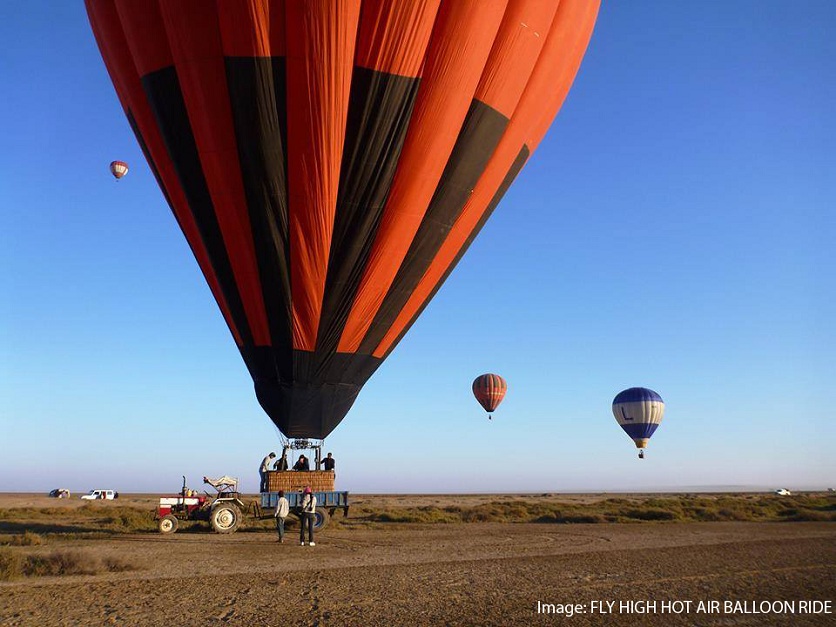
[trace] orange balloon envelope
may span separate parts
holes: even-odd
[[[113,176],[118,180],[125,176],[129,169],[128,164],[122,161],[117,160],[110,163],[110,170]]]
[[[494,412],[503,399],[507,391],[507,383],[501,376],[494,374],[483,374],[474,380],[472,386],[473,393],[477,400],[488,413]]]
[[[325,438],[346,415],[364,383],[399,342],[461,258],[548,129],[571,86],[592,33],[600,0],[147,0],[140,2],[86,0],[88,15],[104,61],[129,122],[202,271],[252,377],[259,403],[286,437]]]

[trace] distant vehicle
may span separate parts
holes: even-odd
[[[775,494],[777,495],[784,496],[790,496],[793,494],[788,489],[784,489],[783,488],[775,490]]]
[[[92,490],[87,494],[81,496],[81,499],[86,500],[112,500],[118,498],[119,494],[113,490],[103,490],[99,489],[97,490]]]
[[[48,496],[54,498],[70,498],[71,494],[68,489],[54,489],[49,492]]]

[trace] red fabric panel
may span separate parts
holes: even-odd
[[[459,0],[442,4],[431,39],[421,85],[397,171],[366,270],[338,347],[339,352],[356,352],[394,279],[420,224],[450,155],[470,105],[507,4],[507,0]]]
[[[111,0],[87,0],[87,10],[106,66],[125,110],[133,116],[156,168],[171,204],[171,208],[190,246],[232,334],[238,346],[242,345],[242,339],[235,325],[191,213],[188,204],[144,93],[126,33],[142,32],[141,28],[130,28],[130,24],[136,25],[131,13],[124,16],[128,27],[123,31],[122,16],[117,13],[116,6]],[[141,22],[148,18],[149,13],[139,16]],[[135,42],[134,49],[141,47],[141,42]],[[166,52],[158,56],[171,58]],[[152,44],[157,40],[146,40],[146,43]]]
[[[561,105],[573,81],[591,36],[599,5],[598,0],[562,0],[549,32],[546,43],[508,128],[456,223],[430,266],[396,320],[373,354],[380,358],[388,352],[403,330],[413,319],[444,275],[487,207],[523,146],[527,145],[532,151],[545,133]]]
[[[111,1],[101,0],[85,0],[86,10],[102,57],[121,104],[126,114],[130,111],[129,88],[119,70],[125,67],[131,76],[135,78],[136,74],[115,5]]]
[[[222,1],[217,3],[218,22],[221,30],[223,55],[227,56],[250,57],[264,57],[269,56],[269,7],[267,3],[260,0],[239,0],[235,2],[226,2]]]
[[[149,73],[171,66],[173,62],[163,23],[158,0],[116,0],[116,6],[133,60],[137,74],[141,77]]]
[[[162,12],[181,89],[207,184],[255,345],[260,346],[270,345],[270,332],[264,305],[248,212],[238,160],[238,154],[229,102],[218,17],[214,10],[208,10],[203,0],[179,0],[162,4]]]
[[[544,44],[556,12],[559,0],[510,0],[476,93],[475,98],[498,111],[510,119],[527,83]]]
[[[355,61],[355,65],[392,74],[410,77],[419,76],[438,9],[440,0],[403,0],[397,3],[390,0],[364,0],[363,5]]]
[[[288,168],[292,304],[293,312],[293,348],[314,351],[321,312],[337,198],[360,4],[360,0],[288,0],[286,18],[287,42],[288,136]]]
[[[525,141],[532,153],[547,132],[564,101],[574,81],[591,38],[600,5],[600,0],[562,0],[555,23],[549,35],[557,40],[555,45],[559,49],[551,54],[560,59],[551,80],[543,79],[532,88],[542,94],[548,96],[547,105],[538,107],[532,101],[527,104],[536,115],[537,123],[531,129]]]
[[[287,53],[286,20],[287,9],[286,6],[286,0],[269,0],[270,6],[269,16],[270,20],[270,51],[272,56],[284,57]]]

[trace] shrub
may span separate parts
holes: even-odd
[[[23,567],[23,573],[27,576],[85,575],[95,574],[101,571],[101,565],[99,561],[80,551],[74,550],[58,550],[51,553],[42,555],[34,554],[28,556]]]
[[[19,552],[3,548],[0,551],[0,581],[8,581],[19,578],[22,574],[23,558]]]
[[[42,536],[36,533],[27,530],[22,534],[12,534],[0,536],[0,545],[11,546],[35,546],[44,544],[45,540]]]
[[[40,554],[36,553],[25,554],[15,550],[7,549],[0,549],[0,581],[7,581],[23,577],[79,575],[93,575],[104,571],[109,572],[120,572],[139,569],[138,566],[120,557],[106,557],[99,559],[94,556],[79,550],[56,550],[49,553]]]

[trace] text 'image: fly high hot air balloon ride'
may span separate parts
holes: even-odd
[[[548,129],[568,93],[589,42],[599,7],[599,0],[247,0],[235,2],[86,0],[88,15],[103,58],[129,122],[202,271],[252,377],[259,403],[287,438],[324,438],[342,421],[366,381],[400,341],[461,258]]]
[[[504,398],[507,391],[507,383],[501,376],[494,374],[482,374],[473,381],[472,387],[473,393],[477,400],[489,414],[489,419],[492,419],[491,413],[495,411]]]
[[[128,164],[122,161],[116,160],[117,161],[112,161],[109,167],[111,173],[117,181],[126,175],[129,169]]]
[[[636,387],[621,391],[612,402],[612,412],[618,423],[639,449],[639,458],[644,459],[644,451],[651,437],[661,423],[664,413],[665,405],[660,395],[651,389]]]

